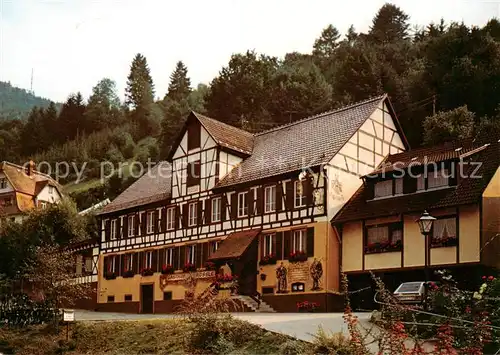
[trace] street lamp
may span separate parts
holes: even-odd
[[[425,274],[425,282],[429,281],[428,269],[429,261],[429,236],[431,232],[433,224],[436,219],[430,215],[426,210],[417,221],[420,229],[421,234],[425,237],[425,264],[424,268]]]

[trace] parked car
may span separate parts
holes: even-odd
[[[394,291],[394,295],[396,299],[398,299],[401,303],[410,304],[418,304],[422,303],[425,297],[426,290],[425,281],[417,281],[415,282],[407,282],[403,283]]]

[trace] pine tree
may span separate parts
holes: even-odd
[[[46,133],[43,120],[44,120],[44,109],[34,106],[29,115],[26,123],[21,132],[21,139],[23,143],[21,150],[21,153],[25,156],[29,156],[35,153],[38,153],[42,151],[47,148],[45,144]]]
[[[348,30],[347,34],[346,35],[346,39],[348,43],[353,44],[359,36],[354,27],[354,25],[351,25]]]
[[[127,82],[126,95],[126,104],[134,108],[140,107],[145,108],[154,101],[154,86],[153,82],[146,59],[142,54],[138,53],[134,58],[132,62]]]
[[[120,108],[120,101],[116,93],[116,85],[114,81],[108,78],[103,78],[93,87],[91,96],[89,98],[87,107],[85,113],[84,121],[82,125],[84,130],[88,133],[99,130],[103,128],[113,126],[119,124]]]
[[[325,28],[322,32],[320,37],[315,40],[313,47],[313,55],[319,57],[333,57],[334,52],[338,45],[338,39],[340,38],[340,34],[334,26],[330,24],[330,25]]]
[[[175,69],[170,76],[170,81],[168,89],[167,97],[172,100],[180,102],[182,100],[187,99],[192,90],[191,91],[191,86],[190,79],[187,75],[187,68],[182,61],[178,61]]]
[[[67,100],[63,105],[60,112],[58,120],[58,129],[60,137],[60,141],[63,142],[74,139],[79,133],[83,131],[84,115],[86,107],[83,101],[83,97],[79,91],[77,94],[73,94],[69,96]]]
[[[405,13],[397,6],[386,3],[381,7],[373,20],[372,26],[369,33],[369,39],[376,43],[390,43],[409,38],[408,37],[409,21],[409,16]]]

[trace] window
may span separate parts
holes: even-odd
[[[128,237],[130,237],[134,236],[134,230],[135,216],[128,216]]]
[[[210,254],[213,254],[219,247],[220,241],[214,241],[210,243]]]
[[[392,190],[393,184],[393,180],[385,180],[387,181],[382,181],[375,183],[375,189],[374,197],[377,198],[381,197],[390,196],[393,194],[393,188]]]
[[[188,132],[188,150],[197,149],[195,148],[200,148],[201,134],[201,127],[199,123],[197,122],[193,122],[195,123],[191,123],[188,127],[187,134]]]
[[[217,198],[212,199],[211,204],[211,222],[217,222],[221,221],[221,197],[217,197]]]
[[[124,258],[124,271],[131,271],[133,270],[134,260],[134,254],[126,254]]]
[[[196,246],[197,245],[188,245],[186,249],[187,254],[186,257],[187,263],[194,264],[195,264]]]
[[[394,193],[395,195],[402,194],[403,192],[403,179],[401,178],[396,178],[394,181],[394,187],[395,191]]]
[[[238,194],[238,214],[237,212],[238,217],[244,217],[248,215],[248,210],[247,197],[248,193],[247,192],[243,192]]]
[[[116,239],[117,225],[117,221],[118,220],[115,219],[111,220],[111,240],[115,240]]]
[[[115,297],[113,296],[107,296],[107,302],[110,303],[114,302],[115,301]]]
[[[124,301],[128,302],[132,301],[132,295],[130,294],[126,294],[124,297]]]
[[[108,259],[107,272],[110,273],[114,273],[116,272],[117,262],[117,256],[112,256]]]
[[[11,197],[6,197],[8,198],[4,198],[3,203],[4,206],[9,207],[7,206],[12,206],[12,201]],[[42,202],[41,203],[42,206],[46,203]]]
[[[430,172],[429,172],[427,177],[428,181],[428,189],[448,186],[449,182],[448,181],[448,170],[446,169],[441,169]]]
[[[188,187],[192,186],[199,185],[200,181],[201,169],[200,160],[188,163],[187,168],[187,178],[186,182]]]
[[[7,179],[5,178],[0,178],[0,189],[6,189],[7,187]]]
[[[163,260],[163,264],[166,265],[173,265],[174,261],[173,262],[174,249],[172,248],[168,248],[166,249],[165,250],[165,259]]]
[[[170,291],[165,291],[163,294],[163,300],[172,300],[172,292]]]
[[[292,292],[303,292],[305,291],[305,287],[304,283],[300,282],[296,282],[291,285]]]
[[[92,273],[92,257],[84,257],[82,262],[83,266],[82,266],[84,274],[85,273]]]
[[[268,234],[264,236],[263,241],[263,255],[266,256],[273,254],[274,254],[275,250],[274,245],[275,234]]]
[[[276,186],[268,186],[266,187],[265,188],[265,192],[264,196],[265,200],[265,205],[264,209],[265,213],[272,212],[276,211]]]
[[[296,230],[298,231],[293,231],[292,238],[291,251],[294,252],[305,252],[306,250],[306,246],[307,234],[306,230]]]
[[[422,174],[421,174],[417,176],[417,191],[425,190],[425,176]]]
[[[188,207],[188,226],[191,227],[196,225],[197,223],[197,208],[198,204],[196,203],[190,203]]]
[[[401,250],[402,244],[403,231],[401,223],[393,223],[391,224],[367,227],[366,232],[366,247],[365,252],[369,253],[384,252],[393,251],[397,251]]]
[[[272,287],[262,287],[262,294],[274,294],[274,288]]]
[[[303,185],[302,181],[295,181],[294,184],[294,195],[295,197],[294,202],[295,200],[294,205],[296,208],[305,206],[306,202],[306,197],[304,193],[303,192]]]
[[[435,220],[433,225],[432,238],[432,242],[435,243],[443,241],[452,239],[456,239],[457,236],[456,231],[456,217],[450,217],[448,218],[443,218]]]
[[[49,185],[48,190],[49,194],[53,194],[54,192],[54,187]]]
[[[152,268],[152,267],[153,261],[152,263],[153,256],[153,252],[151,251],[146,251],[145,253],[144,268]]]
[[[149,211],[148,213],[147,211],[146,225],[146,229],[148,234],[154,233],[154,211]]]
[[[169,230],[173,230],[175,227],[175,207],[171,207],[167,209],[166,214],[166,229]]]

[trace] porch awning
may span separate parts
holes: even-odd
[[[262,229],[253,229],[231,233],[227,238],[222,241],[218,249],[212,254],[208,260],[234,259],[241,257],[248,248],[252,242],[260,233]]]

